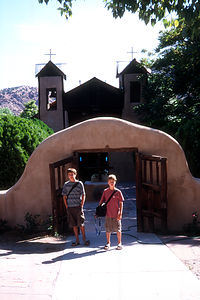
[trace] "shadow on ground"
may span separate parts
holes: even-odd
[[[58,252],[64,250],[66,246],[66,237],[61,237],[57,238],[52,236],[37,235],[37,237],[27,236],[21,236],[17,234],[19,233],[13,232],[9,232],[1,235],[0,236],[0,257],[6,256],[14,254],[38,254],[54,252]]]

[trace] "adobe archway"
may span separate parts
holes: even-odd
[[[49,164],[72,155],[73,151],[80,149],[100,149],[108,147],[115,149],[126,147],[138,148],[139,152],[167,157],[168,161],[168,228],[172,231],[181,231],[184,224],[191,222],[192,212],[200,209],[200,180],[193,178],[188,168],[187,162],[183,151],[179,144],[170,136],[163,132],[115,118],[96,118],[78,124],[54,134],[41,143],[33,153],[28,162],[21,178],[12,188],[7,191],[1,191],[0,198],[0,218],[7,220],[10,225],[23,224],[25,213],[38,214],[45,218],[51,211],[50,181],[49,174]]]

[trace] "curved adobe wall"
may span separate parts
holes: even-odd
[[[168,158],[168,221],[169,229],[173,231],[181,230],[183,224],[191,222],[192,211],[200,209],[200,181],[192,177],[188,168],[184,153],[177,141],[163,132],[115,118],[96,118],[78,124],[54,134],[41,143],[33,153],[28,162],[21,178],[12,188],[7,191],[1,191],[0,196],[0,219],[7,219],[10,225],[23,224],[25,213],[39,214],[44,217],[51,213],[50,181],[49,178],[49,163],[63,159],[71,155],[74,150],[83,149],[98,149],[108,147],[113,148],[136,147],[142,153],[158,155],[163,156]]]

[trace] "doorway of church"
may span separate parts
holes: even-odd
[[[89,153],[81,152],[77,154],[78,156],[78,160],[79,164],[78,165],[78,169],[79,179],[84,182],[86,181],[101,182],[105,180],[105,177],[108,172],[109,168],[109,154],[106,152],[97,152]]]
[[[97,150],[93,150],[93,152],[87,150],[80,152],[74,153],[77,157],[78,165],[78,170],[79,178],[84,184],[86,192],[87,198],[87,202],[99,201],[104,190],[107,186],[107,178],[108,174],[115,174],[117,178],[117,182],[125,185],[129,183],[135,184],[136,173],[135,166],[135,153],[136,149],[107,149],[107,151],[99,149]]]
[[[115,174],[118,179],[118,185],[124,193],[129,193],[128,198],[135,202],[137,225],[137,230],[144,232],[158,232],[167,230],[167,159],[162,157],[149,155],[140,154],[136,148],[113,149],[107,148],[106,149],[82,150],[76,150],[72,156],[60,161],[50,164],[51,193],[52,201],[53,227],[55,232],[64,233],[69,230],[67,223],[67,213],[63,203],[61,192],[65,179],[65,175],[67,167],[74,167],[78,170],[79,178],[85,185],[87,197],[87,201],[99,201],[103,190],[107,185],[107,174]]]
[[[80,180],[84,181],[99,182],[107,181],[107,175],[112,173],[116,175],[119,181],[122,182],[135,181],[135,151],[127,151],[111,150],[107,152],[101,152],[98,149],[97,152],[79,152],[75,154],[78,156],[78,166],[79,176]]]

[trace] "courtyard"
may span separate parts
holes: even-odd
[[[112,236],[111,250],[106,252],[103,248],[105,243],[105,233],[103,223],[100,235],[96,234],[94,214],[97,202],[89,202],[85,204],[86,226],[87,236],[90,240],[90,247],[85,247],[81,240],[81,245],[77,247],[71,247],[74,236],[57,237],[47,236],[27,237],[23,238],[12,233],[2,234],[0,238],[0,253],[1,267],[0,276],[1,280],[0,289],[0,296],[2,300],[22,299],[52,299],[57,300],[68,299],[133,299],[171,299],[175,300],[198,299],[200,295],[199,272],[199,261],[200,253],[199,249],[200,239],[174,236],[160,236],[150,233],[138,233],[136,224],[135,187],[134,183],[127,183],[118,186],[122,191],[125,198],[123,218],[123,250],[119,251],[115,249],[117,244],[116,235]]]

